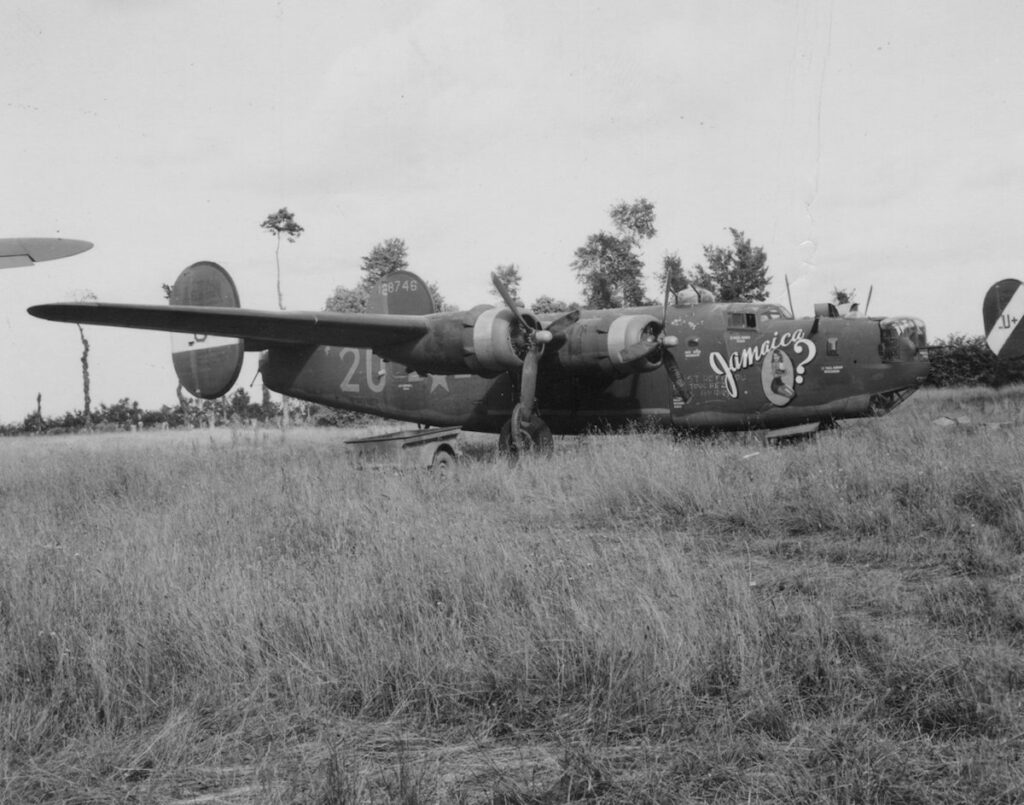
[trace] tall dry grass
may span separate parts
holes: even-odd
[[[981,419],[1018,420],[1019,393],[921,394],[890,418],[853,423],[803,443],[771,449],[744,435],[675,440],[654,432],[562,440],[554,457],[510,466],[495,459],[491,440],[477,440],[453,476],[355,470],[335,433],[150,434],[5,440],[0,446],[0,795],[9,801],[134,797],[184,800],[207,787],[235,788],[260,801],[471,800],[469,782],[425,750],[395,767],[346,740],[371,725],[398,725],[439,745],[558,747],[557,774],[520,775],[491,768],[486,801],[542,802],[589,795],[605,801],[673,801],[678,795],[716,801],[1010,801],[1021,785],[1024,598],[1018,585],[1024,530],[1024,451],[1018,429],[983,429]],[[931,423],[940,413],[975,421],[944,429]],[[318,746],[314,765],[296,748]]]

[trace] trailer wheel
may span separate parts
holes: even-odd
[[[443,448],[439,448],[435,453],[429,469],[435,472],[442,477],[446,476],[454,469],[455,460],[454,456],[447,450]]]

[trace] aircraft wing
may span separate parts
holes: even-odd
[[[296,344],[374,348],[417,339],[428,333],[427,317],[418,315],[283,311],[271,311],[229,307],[144,305],[86,302],[37,305],[27,310],[34,317],[57,321],[240,338],[245,340],[245,350],[261,350],[273,345]]]
[[[68,257],[90,249],[93,245],[88,241],[57,238],[1,238],[0,243],[0,268],[8,268],[26,266],[37,262]]]

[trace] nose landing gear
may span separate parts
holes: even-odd
[[[869,411],[872,416],[882,416],[889,413],[914,393],[915,388],[909,388],[875,394],[871,396],[869,403]]]

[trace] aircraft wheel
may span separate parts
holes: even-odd
[[[454,456],[446,450],[440,449],[435,453],[429,468],[433,472],[437,473],[441,477],[445,477],[449,475],[454,468],[455,460]]]
[[[528,454],[549,455],[553,452],[553,437],[550,429],[539,416],[534,414],[528,421],[524,422],[520,419],[520,409],[518,404],[513,412],[513,416],[502,428],[499,439],[499,452],[515,461],[522,455]]]

